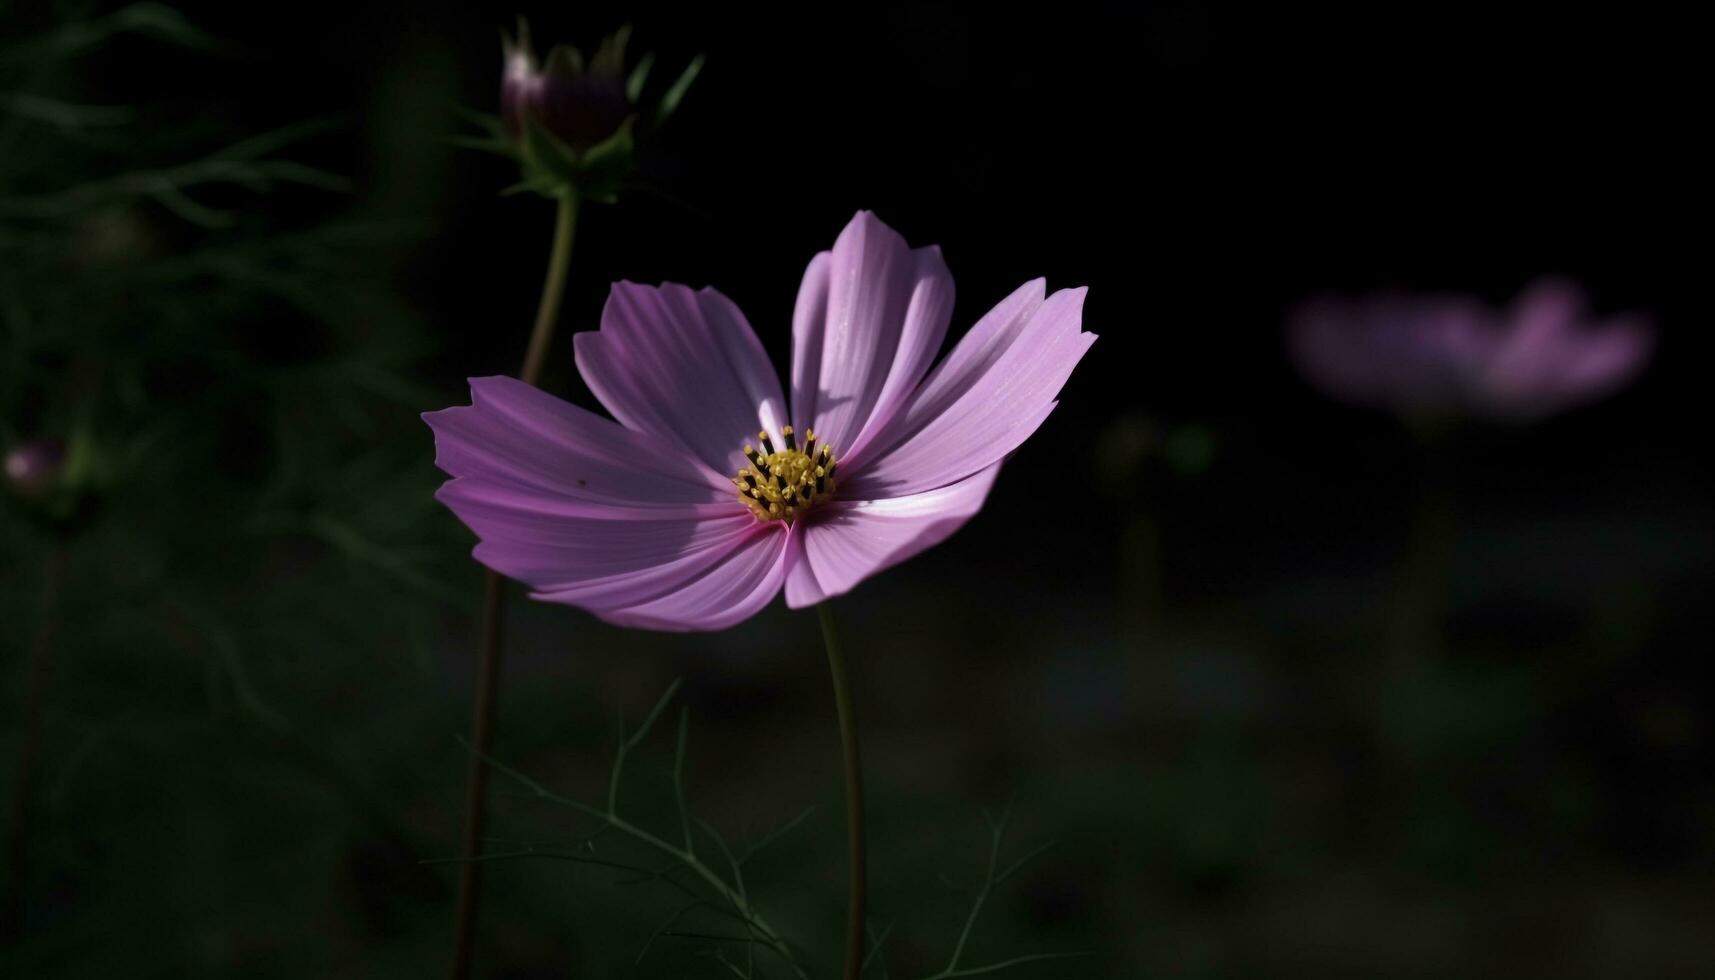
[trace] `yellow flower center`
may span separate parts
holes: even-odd
[[[824,444],[818,450],[814,431],[806,431],[805,445],[799,448],[792,425],[782,428],[786,448],[777,451],[767,432],[758,432],[761,450],[745,443],[743,451],[751,465],[740,470],[734,481],[740,499],[758,519],[791,521],[801,514],[833,496],[836,489],[835,474],[837,464],[830,446]]]

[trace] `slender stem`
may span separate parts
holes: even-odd
[[[859,980],[864,960],[866,885],[866,853],[864,829],[864,808],[861,763],[854,710],[847,670],[834,627],[828,603],[817,604],[834,690],[842,741],[847,804],[849,869],[848,927],[844,973],[845,980]]]
[[[1415,432],[1418,442],[1413,507],[1405,556],[1395,580],[1388,615],[1386,646],[1382,667],[1389,672],[1388,683],[1397,683],[1433,662],[1439,648],[1458,529],[1455,501],[1457,482],[1455,433],[1421,425]]]
[[[474,932],[483,865],[477,860],[485,827],[488,767],[484,760],[489,753],[500,680],[506,579],[491,570],[485,576],[482,615],[482,638],[471,739],[472,751],[467,778],[466,815],[459,886],[455,918],[453,980],[465,980],[470,976],[474,953]],[[555,233],[541,299],[520,376],[527,383],[534,385],[539,377],[551,343],[567,279],[578,210],[576,193],[568,192],[559,200]]]
[[[65,561],[65,544],[57,538],[51,544],[43,563],[38,622],[28,651],[26,699],[23,711],[23,735],[15,779],[12,821],[8,844],[9,856],[8,879],[4,895],[0,902],[0,938],[9,943],[20,935],[27,882],[26,874],[30,853],[31,821],[34,803],[34,791],[43,736],[45,703],[53,666],[52,655],[60,582]]]
[[[535,385],[539,378],[553,335],[567,278],[578,213],[578,200],[575,193],[568,191],[559,201],[554,239],[541,300],[520,376],[525,383]]]

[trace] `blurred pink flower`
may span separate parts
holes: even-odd
[[[15,492],[26,497],[40,497],[46,495],[60,480],[65,470],[67,454],[64,444],[55,439],[46,439],[17,445],[9,449],[4,456],[4,470],[6,481]]]
[[[1569,283],[1548,279],[1529,286],[1505,311],[1462,295],[1382,293],[1359,299],[1327,297],[1307,301],[1290,317],[1287,334],[1289,350],[1303,376],[1329,395],[1350,402],[1389,407],[1406,413],[1461,415],[1520,421],[1537,419],[1612,393],[1629,383],[1644,366],[1654,346],[1654,330],[1642,315],[1624,314],[1597,321],[1588,315],[1582,292]]]
[[[930,370],[950,323],[954,284],[937,247],[912,250],[895,231],[864,211],[807,267],[794,312],[789,404],[759,340],[736,305],[715,290],[618,283],[611,292],[599,330],[575,336],[576,365],[591,390],[617,423],[506,377],[471,379],[472,404],[425,415],[436,435],[438,465],[453,477],[437,494],[481,539],[473,554],[484,565],[530,584],[535,598],[579,606],[615,624],[667,630],[713,630],[734,625],[763,608],[783,587],[790,608],[814,605],[947,538],[980,509],[1002,463],[1046,418],[1068,376],[1095,338],[1082,331],[1083,287],[1047,294],[1042,279],[1026,283],[990,311]]]

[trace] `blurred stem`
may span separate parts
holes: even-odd
[[[470,977],[474,953],[474,933],[483,864],[477,858],[485,827],[488,768],[484,760],[489,755],[500,680],[506,579],[491,570],[485,574],[481,627],[482,638],[471,740],[472,749],[467,779],[466,816],[458,897],[455,915],[454,954],[451,976],[456,980]],[[575,193],[569,191],[559,199],[553,243],[541,298],[520,376],[527,384],[536,385],[552,340],[568,276],[579,203]]]
[[[27,674],[22,736],[13,795],[13,811],[10,831],[8,879],[4,896],[0,903],[0,944],[8,947],[21,933],[34,804],[34,792],[44,727],[45,702],[53,666],[52,652],[57,618],[58,599],[65,560],[65,544],[55,536],[43,561],[38,622],[29,647],[25,667]]]
[[[1457,518],[1455,508],[1457,448],[1450,432],[1422,425],[1415,432],[1417,447],[1413,508],[1406,552],[1394,588],[1390,613],[1387,665],[1394,683],[1411,676],[1433,662],[1438,651],[1451,580],[1457,532]]]
[[[537,315],[520,376],[526,384],[537,384],[553,336],[566,283],[578,212],[578,200],[575,193],[567,192],[559,201],[554,239],[547,273]]]
[[[829,604],[825,601],[816,606],[825,643],[837,708],[842,740],[847,805],[849,870],[848,930],[844,971],[844,980],[857,980],[862,972],[865,934],[866,877],[866,850],[864,830],[864,808],[861,763],[854,710],[847,670],[833,622]]]

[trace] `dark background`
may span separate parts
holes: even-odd
[[[859,207],[873,209],[915,244],[941,243],[959,287],[954,336],[1024,279],[1091,287],[1085,326],[1102,337],[977,518],[946,544],[867,583],[834,606],[852,657],[871,793],[873,902],[895,976],[924,976],[944,964],[985,854],[982,809],[1012,804],[1011,854],[1056,841],[998,894],[971,939],[975,964],[1045,950],[1092,957],[1018,968],[1017,976],[1708,976],[1715,967],[1715,823],[1708,676],[1711,515],[1707,415],[1705,77],[1690,26],[1660,14],[1455,9],[1250,13],[1199,6],[734,10],[640,4],[526,6],[536,40],[584,46],[626,21],[666,78],[698,52],[708,68],[643,162],[657,193],[586,209],[548,389],[588,406],[565,335],[594,326],[610,280],[714,284],[738,302],[782,365],[799,274]],[[180,6],[214,47],[128,32],[30,69],[0,61],[6,87],[135,112],[107,129],[18,124],[0,142],[0,202],[107,188],[5,211],[6,441],[85,430],[113,462],[69,533],[10,508],[4,520],[5,758],[18,756],[25,650],[43,619],[57,624],[22,936],[6,950],[16,976],[418,976],[444,968],[454,870],[418,862],[456,853],[479,582],[467,532],[433,503],[432,441],[416,413],[466,401],[463,377],[516,371],[541,284],[552,206],[496,192],[517,178],[509,162],[453,147],[458,106],[493,110],[507,7],[375,2]],[[711,823],[740,840],[821,804],[748,875],[760,906],[826,976],[837,958],[843,866],[835,725],[814,622],[779,605],[725,634],[674,636],[619,631],[575,610],[516,603],[497,751],[515,767],[591,799],[603,792],[616,712],[635,722],[675,676],[690,714],[691,797]],[[1333,403],[1296,378],[1279,340],[1282,316],[1310,293],[1394,286],[1467,290],[1499,303],[1542,273],[1578,279],[1599,311],[1646,310],[1660,328],[1657,357],[1631,390],[1527,428],[1467,426],[1431,445],[1393,417]],[[673,893],[565,862],[517,860],[488,868],[482,976],[719,976],[702,940],[648,937],[674,907]],[[329,126],[270,155],[350,178],[347,188],[210,184],[186,192],[231,220],[203,227],[152,196],[100,181],[205,157],[255,134],[318,118]],[[512,841],[564,845],[590,829],[500,781],[493,832]],[[0,1],[14,46],[116,7]],[[628,768],[640,822],[667,822],[665,729]],[[44,613],[41,569],[63,554],[60,596]]]

